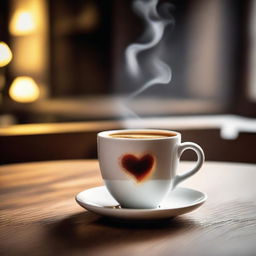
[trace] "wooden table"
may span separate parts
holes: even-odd
[[[256,255],[256,165],[248,164],[207,162],[201,171],[181,185],[207,192],[209,198],[206,203],[195,211],[169,220],[149,223],[124,222],[107,219],[86,211],[75,203],[74,196],[82,190],[102,184],[97,161],[93,160],[74,160],[68,161],[40,162],[0,166],[0,255],[95,255],[99,256],[104,255],[190,255],[225,255]],[[192,163],[186,162],[181,164],[181,169],[187,169]]]

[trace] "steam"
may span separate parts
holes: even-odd
[[[154,78],[145,83],[144,85],[129,96],[129,99],[135,98],[137,96],[150,87],[156,84],[167,84],[171,81],[172,75],[171,70],[167,64],[157,59],[153,61],[153,63],[158,75]]]
[[[143,43],[134,43],[128,46],[125,52],[126,61],[128,74],[135,79],[139,79],[145,72],[143,72],[144,65],[140,65],[138,55],[142,52],[154,48],[161,40],[164,34],[166,26],[170,24],[174,24],[174,19],[169,13],[171,5],[168,3],[161,4],[161,8],[157,8],[158,0],[135,0],[133,4],[134,11],[144,20],[146,28],[142,37]],[[171,81],[172,73],[170,67],[156,56],[155,55],[150,59],[151,69],[154,73],[154,77],[144,83],[144,85],[136,91],[129,96],[129,100],[137,96],[150,87],[157,84],[167,84]],[[159,11],[162,15],[160,17]]]

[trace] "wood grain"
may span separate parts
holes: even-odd
[[[6,165],[0,167],[0,255],[141,255],[219,255],[223,256],[236,255],[256,255],[256,191],[255,187],[256,173],[256,165],[248,164],[207,162],[199,173],[181,185],[207,192],[209,198],[203,206],[194,212],[168,220],[157,222],[129,222],[113,220],[100,217],[86,211],[76,204],[74,196],[82,190],[102,184],[97,161],[93,160],[72,160],[68,161],[59,161]],[[193,164],[189,162],[185,162],[180,165],[181,171],[190,168]]]

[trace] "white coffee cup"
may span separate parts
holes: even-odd
[[[168,193],[178,185],[182,181],[196,173],[201,167],[204,161],[204,153],[201,147],[195,143],[189,142],[181,143],[181,134],[175,131],[150,129],[126,129],[120,130],[105,131],[98,133],[97,139],[98,147],[98,156],[101,173],[106,186],[111,194],[120,204],[123,208],[154,208],[158,207]],[[182,174],[176,174],[178,164],[183,151],[189,149],[193,149],[197,155],[197,161],[194,168]]]

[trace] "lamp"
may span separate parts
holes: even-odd
[[[12,99],[17,102],[23,103],[27,103],[32,102],[38,99],[40,94],[39,86],[36,83],[33,78],[26,76],[21,76],[16,78],[15,78],[9,89],[9,94]]]
[[[2,42],[0,42],[0,67],[3,67],[9,64],[9,63],[12,59],[12,53],[9,47],[6,43]]]
[[[11,20],[9,28],[11,34],[14,35],[18,36],[21,35],[26,35],[30,34],[36,30],[36,24],[34,16],[32,12],[25,10],[17,10],[14,14]]]

